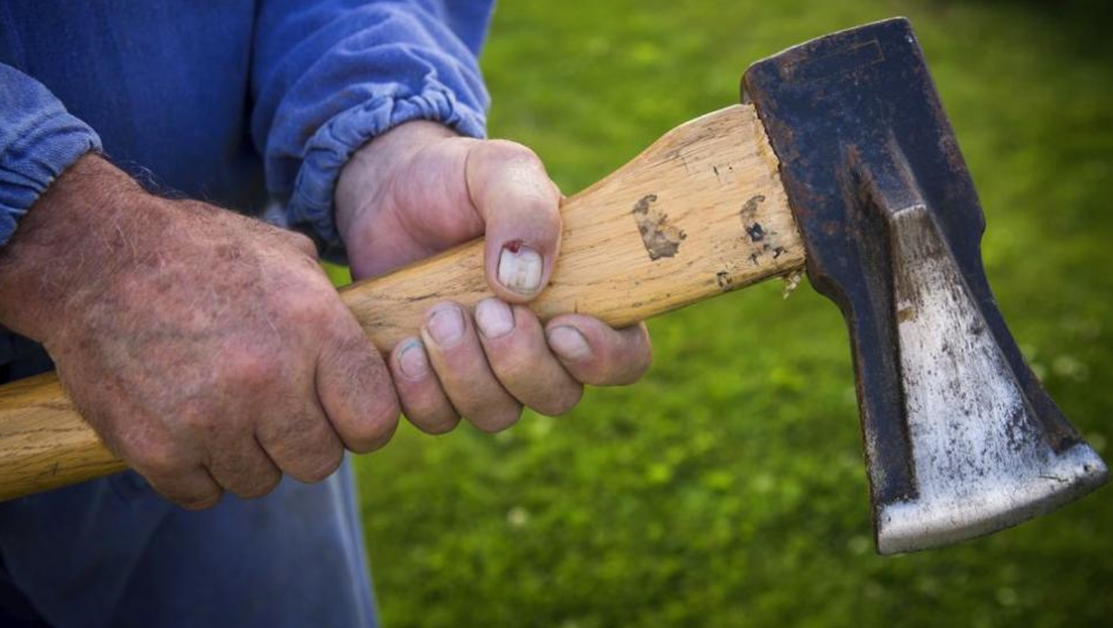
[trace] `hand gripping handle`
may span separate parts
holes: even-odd
[[[777,163],[752,106],[734,105],[691,121],[669,132],[624,167],[562,204],[562,248],[548,288],[530,305],[544,321],[565,311],[591,314],[614,326],[622,326],[802,267],[805,256],[778,177]],[[55,375],[48,374],[0,386],[0,499],[8,499],[105,475],[126,468],[102,443],[64,394]],[[386,353],[402,338],[415,334],[428,307],[441,300],[453,299],[470,308],[489,295],[483,271],[483,243],[476,241],[378,278],[342,288],[341,295],[377,348]]]

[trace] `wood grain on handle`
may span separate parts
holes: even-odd
[[[591,314],[615,326],[623,326],[722,293],[803,268],[804,250],[778,177],[777,162],[752,105],[734,105],[691,121],[671,131],[618,171],[564,202],[561,252],[547,289],[530,305],[544,321],[566,311]],[[65,396],[54,374],[47,374],[0,386],[0,501],[109,474],[126,468],[102,444]],[[342,288],[341,296],[379,350],[386,352],[406,336],[415,334],[428,307],[447,298],[471,307],[490,294],[483,274],[483,242],[475,241],[387,275]]]

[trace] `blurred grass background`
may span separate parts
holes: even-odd
[[[465,426],[436,439],[404,427],[389,447],[358,462],[367,535],[383,620],[388,628],[453,626],[590,628],[620,626],[1113,626],[1113,490],[1108,488],[1077,504],[1015,529],[959,546],[905,557],[879,558],[874,551],[845,326],[835,308],[805,286],[783,302],[778,283],[734,293],[652,322],[656,363],[644,382],[626,389],[591,390],[572,414],[556,419],[527,414],[515,428],[491,438]],[[671,126],[738,100],[737,79],[750,62],[829,31],[899,14],[912,18],[981,196],[989,227],[983,244],[987,270],[1003,310],[1030,361],[1069,417],[1108,458],[1113,428],[1113,106],[1113,43],[1097,2],[813,1],[528,0],[500,4],[482,61],[492,94],[491,134],[532,145],[567,194],[582,188],[620,166]]]

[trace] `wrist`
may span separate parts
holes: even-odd
[[[102,157],[90,153],[81,158],[62,173],[47,189],[22,219],[13,237],[0,252],[0,325],[38,341],[45,341],[65,319],[65,306],[79,290],[93,288],[111,274],[121,242],[127,239],[120,225],[120,213],[147,195],[137,183]]]
[[[334,196],[335,218],[338,231],[346,243],[350,241],[349,234],[357,220],[364,212],[373,210],[389,191],[389,187],[397,172],[402,169],[425,147],[442,140],[459,136],[456,132],[440,123],[422,120],[414,120],[400,125],[366,143],[355,152],[341,171]]]

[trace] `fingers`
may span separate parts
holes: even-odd
[[[188,510],[203,510],[215,506],[220,500],[224,491],[206,468],[199,465],[182,472],[165,473],[149,469],[135,468],[147,481],[155,491],[167,499]]]
[[[259,497],[268,493],[280,482],[282,474],[255,439],[251,433],[230,435],[221,437],[223,448],[219,456],[214,456],[209,463],[209,475],[224,489],[243,498]]]
[[[504,389],[489,368],[474,326],[470,318],[458,304],[447,302],[433,307],[427,315],[421,333],[429,360],[448,399],[456,410],[483,431],[492,432],[504,429],[518,420],[522,405]],[[426,419],[418,419],[419,424]]]
[[[458,424],[460,417],[443,390],[437,377],[432,371],[428,356],[422,342],[417,338],[409,338],[397,344],[390,357],[391,370],[404,414],[416,427],[430,434],[441,434],[450,431]]]
[[[345,315],[333,319],[339,327],[323,350],[317,364],[316,387],[321,406],[333,427],[347,448],[357,453],[368,453],[388,443],[396,428],[399,414],[399,405],[389,373],[378,352],[366,337],[353,317],[345,311]]]
[[[519,144],[503,141],[474,142],[468,156],[464,173],[470,198],[485,224],[485,269],[489,285],[496,296],[508,302],[523,303],[536,296],[548,282],[559,249],[561,230],[559,209],[560,193],[547,174],[541,161],[531,150]]]
[[[318,251],[316,245],[310,238],[303,234],[293,231],[283,229],[280,233],[287,241],[299,251],[314,260],[318,259]]]
[[[458,303],[444,302],[428,311],[420,338],[410,338],[398,344],[390,355],[390,365],[402,407],[410,421],[421,430],[437,434],[449,431],[458,423],[461,414],[483,431],[502,430],[516,422],[524,405],[551,416],[568,412],[582,397],[583,384],[614,385],[633,383],[647,371],[651,358],[649,339],[644,324],[617,331],[590,316],[566,315],[556,318],[544,329],[531,309],[490,298],[478,303],[473,320]]]
[[[256,439],[276,466],[284,473],[302,482],[313,483],[325,479],[337,469],[343,460],[344,445],[323,411],[314,399],[310,402],[291,400],[283,405],[296,407],[299,402],[305,406],[302,411],[283,421],[262,421],[256,428]]]
[[[545,326],[548,344],[570,374],[577,380],[584,383],[599,386],[625,385],[637,381],[648,369],[652,357],[648,333],[643,323],[616,331],[595,318],[583,315],[568,314],[555,317]]]
[[[133,469],[143,476],[156,492],[186,509],[195,510],[210,508],[219,502],[223,494],[223,489],[202,463],[202,458],[196,451],[183,447],[168,433],[161,430],[145,429],[137,429],[116,433],[105,441],[112,451],[128,462]],[[103,427],[119,423],[120,416],[112,418],[92,412],[86,414],[94,423]],[[128,407],[127,416],[142,414],[140,408]]]
[[[286,370],[269,368],[270,361],[248,354],[224,358],[228,391],[215,391],[213,397],[234,400],[221,407],[204,404],[180,415],[170,433],[158,435],[132,434],[120,442],[121,454],[163,495],[186,508],[199,509],[215,506],[224,490],[248,499],[271,493],[284,473],[303,482],[319,482],[333,473],[342,462],[345,447],[361,453],[380,447],[391,437],[397,423],[398,407],[387,369],[354,320],[343,320],[340,331],[330,335],[317,362],[315,378],[311,373],[302,379]]]
[[[512,396],[528,406],[546,415],[561,415],[573,408],[582,395],[582,385],[569,374],[549,349],[540,324],[533,312],[523,306],[512,306],[496,299],[486,299],[478,304],[475,315],[476,324],[480,331],[479,336],[489,363],[496,377]]]

